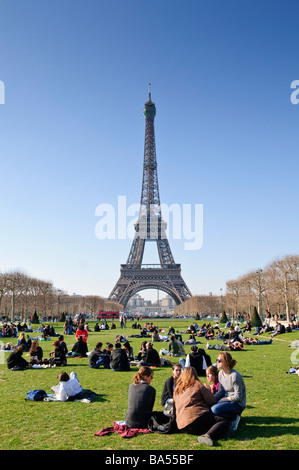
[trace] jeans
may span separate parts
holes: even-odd
[[[211,407],[211,410],[214,415],[220,416],[229,420],[232,421],[236,418],[237,415],[241,415],[243,409],[238,403],[228,401],[222,402],[221,401]]]
[[[186,362],[185,358],[182,358],[182,356],[179,360],[179,363],[181,366],[183,370],[185,368],[185,364]]]
[[[107,356],[106,358],[105,356],[99,357],[99,358],[96,362],[94,368],[99,368],[102,364],[104,367],[105,368],[110,368],[110,363],[108,355]]]
[[[257,343],[258,345],[271,344],[272,344],[272,340],[268,340],[270,341],[259,341],[259,343]]]

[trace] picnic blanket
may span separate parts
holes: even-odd
[[[104,436],[111,433],[116,432],[121,435],[121,437],[125,438],[129,438],[137,436],[139,434],[152,433],[152,432],[149,428],[144,429],[128,427],[124,422],[116,422],[115,420],[112,427],[103,428],[96,433],[95,432],[95,436]]]
[[[90,403],[96,399],[97,398],[97,394],[92,391],[87,389],[83,389],[82,392],[81,392],[76,395],[72,397],[69,397],[67,401],[79,401],[83,403]],[[57,401],[61,401],[59,400],[58,400],[56,395],[55,393],[53,394],[47,394],[47,396],[42,400],[45,401],[50,401],[48,402]]]

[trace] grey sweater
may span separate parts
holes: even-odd
[[[239,404],[242,408],[246,408],[246,387],[242,376],[237,370],[231,369],[230,373],[226,375],[224,373],[222,370],[219,371],[218,378],[220,385],[220,389],[215,395],[216,401],[219,402],[227,401],[228,397],[234,402]]]

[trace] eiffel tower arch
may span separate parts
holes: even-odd
[[[181,276],[181,265],[175,263],[166,234],[166,224],[162,217],[159,192],[157,168],[154,122],[156,114],[156,108],[151,99],[151,90],[149,84],[149,100],[144,104],[145,127],[145,135],[143,169],[143,176],[139,214],[135,227],[135,234],[126,264],[121,264],[120,276],[108,299],[120,303],[125,307],[129,299],[138,292],[147,289],[156,289],[164,291],[173,298],[177,305],[193,296]],[[156,242],[160,264],[142,264],[145,246],[146,242]]]

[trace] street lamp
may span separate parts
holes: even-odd
[[[74,301],[73,306],[73,314],[75,317],[76,311],[76,293],[73,293],[74,300],[73,298]]]
[[[57,292],[58,296],[57,294],[58,302],[58,318],[60,315],[60,297],[63,292],[61,289],[58,289]]]
[[[223,311],[223,300],[222,293],[223,289],[221,287],[220,291],[221,297],[221,315]]]
[[[260,273],[262,272],[262,269],[260,269],[255,272],[258,274],[259,290],[259,314],[261,318],[262,316],[262,300],[261,283],[261,277]]]

